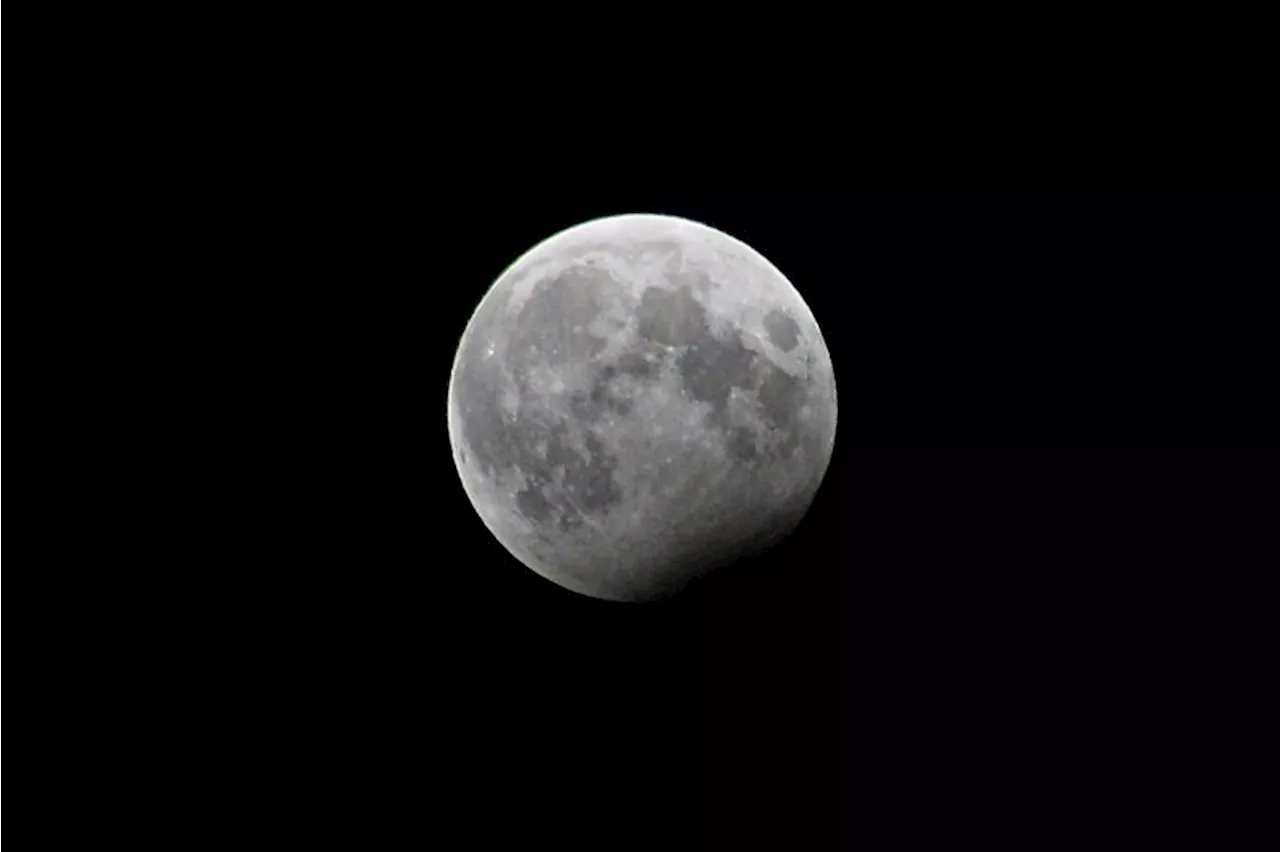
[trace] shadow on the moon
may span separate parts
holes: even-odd
[[[787,581],[788,552],[792,549],[789,542],[783,541],[762,552],[742,557],[735,561],[690,582],[680,595],[679,605],[701,604],[711,599],[748,593],[766,592]]]

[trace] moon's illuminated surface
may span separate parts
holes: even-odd
[[[836,428],[836,393],[830,356],[812,313],[786,278],[757,251],[720,231],[692,221],[658,215],[626,215],[594,220],[565,230],[532,248],[499,277],[477,307],[458,347],[448,393],[449,432],[455,460],[465,491],[489,530],[523,565],[570,590],[603,599],[637,601],[665,596],[703,572],[774,543],[795,527],[810,506],[830,461]]]

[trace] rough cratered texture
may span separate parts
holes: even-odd
[[[646,600],[674,591],[695,575],[779,540],[797,524],[813,499],[831,457],[837,403],[829,355],[807,306],[779,272],[749,247],[706,226],[667,216],[623,216],[593,221],[566,231],[532,249],[502,275],[479,305],[460,343],[449,391],[450,434],[463,486],[488,527],[508,550],[534,571],[576,592],[613,600]]]

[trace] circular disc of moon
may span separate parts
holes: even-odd
[[[481,299],[464,332],[454,362],[448,393],[449,435],[462,486],[485,525],[506,549],[532,571],[574,592],[608,600],[641,601],[667,596],[707,571],[768,547],[792,531],[811,505],[832,456],[836,423],[836,392],[830,356],[811,311],[785,276],[754,249],[722,232],[694,221],[659,215],[621,215],[576,225],[540,243],[513,263]]]

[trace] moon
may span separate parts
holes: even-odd
[[[580,594],[613,601],[646,601],[670,596],[700,575],[768,547],[789,534],[807,513],[829,465],[835,437],[837,402],[831,358],[812,312],[785,276],[751,246],[707,225],[667,215],[632,214],[596,219],[567,229],[534,246],[503,272],[479,302],[460,340],[448,388],[448,423],[453,456],[464,490],[486,527],[515,558],[542,577]]]

